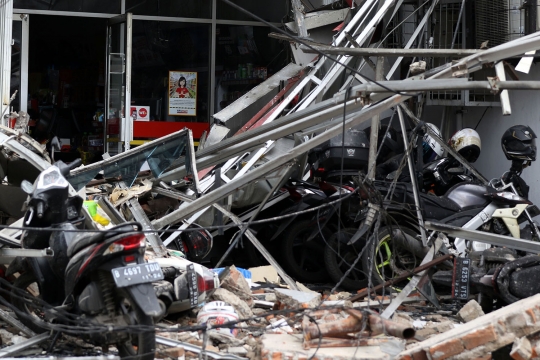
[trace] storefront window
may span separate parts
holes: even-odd
[[[262,1],[244,0],[232,0],[232,2],[267,21],[280,23],[287,14],[287,1],[285,0]],[[227,20],[257,21],[257,20],[241,11],[219,0],[217,2],[217,18]]]
[[[84,12],[93,13],[101,13],[120,14],[120,0],[95,0],[91,1],[79,0],[53,0],[49,1],[37,0],[14,0],[13,8],[18,9],[45,10],[52,11]]]
[[[201,24],[149,21],[134,21],[133,30],[132,102],[132,106],[150,106],[150,121],[168,121],[209,122],[209,93],[210,25]],[[176,100],[171,103],[169,99],[183,96],[192,100],[179,101],[190,102],[195,106],[195,111],[182,112],[172,106]],[[184,94],[180,91],[176,91],[181,75],[187,80],[181,85],[187,85],[189,91]]]
[[[211,18],[212,0],[183,1],[173,0],[126,0],[126,12],[131,12],[135,15],[159,16],[168,17],[206,18]]]
[[[279,41],[269,38],[268,33],[272,31],[269,27],[249,26],[218,25],[216,33],[216,82],[217,86],[216,103],[216,112],[221,110],[286,65],[287,61],[286,49]]]

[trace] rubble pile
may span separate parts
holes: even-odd
[[[52,163],[47,151],[26,134],[26,115],[14,130],[0,125],[0,166],[4,180],[0,188],[2,218],[7,225],[0,230],[1,290],[0,356],[53,357],[200,359],[395,359],[408,360],[495,359],[497,354],[518,360],[540,358],[540,244],[540,228],[533,219],[540,211],[528,198],[529,187],[520,174],[536,160],[535,133],[528,125],[512,125],[501,137],[501,147],[511,165],[502,169],[500,178],[489,181],[472,165],[480,154],[480,137],[473,129],[460,129],[447,141],[437,126],[421,121],[426,96],[415,96],[432,90],[485,89],[500,97],[504,115],[511,113],[505,76],[506,60],[540,48],[540,32],[488,49],[433,49],[409,49],[426,31],[421,31],[426,24],[434,24],[436,0],[417,13],[419,28],[410,37],[404,49],[392,49],[396,61],[388,71],[377,44],[383,23],[394,23],[414,3],[391,0],[348,2],[331,49],[308,39],[302,6],[294,0],[295,28],[300,36],[269,34],[290,44],[296,63],[288,65],[213,117],[215,122],[196,149],[190,129],[179,131],[87,165]],[[426,60],[402,68],[404,57],[440,56],[461,58],[435,68]],[[481,69],[492,69],[496,75],[481,83],[469,74]],[[539,87],[514,80],[514,89]],[[323,21],[337,3],[309,26]],[[374,72],[374,82],[365,73],[365,64]],[[393,80],[399,73],[410,73],[416,76]],[[529,70],[524,57],[516,68]],[[314,59],[310,52],[329,51]]]
[[[441,304],[443,309],[437,309],[427,306],[420,294],[413,294],[393,315],[391,320],[385,320],[378,314],[383,298],[379,296],[369,301],[365,299],[353,303],[341,299],[353,297],[351,293],[343,292],[334,294],[296,291],[274,286],[273,288],[242,290],[243,298],[250,294],[251,306],[244,302],[244,306],[251,308],[253,315],[236,324],[235,329],[212,329],[207,331],[206,346],[203,332],[179,333],[161,333],[165,337],[195,345],[210,351],[220,351],[224,354],[232,354],[251,359],[299,359],[311,357],[345,359],[489,359],[491,353],[512,344],[512,349],[505,349],[513,359],[532,359],[536,357],[534,350],[540,328],[538,323],[540,295],[521,301],[485,315],[475,300],[460,303],[447,299]],[[243,276],[233,267],[223,283],[237,291],[244,282]],[[186,358],[198,358],[198,353],[185,351]],[[195,318],[181,320],[181,325],[194,324]],[[237,304],[235,310],[246,311]],[[257,299],[265,299],[261,305]],[[168,355],[171,350],[162,350]]]

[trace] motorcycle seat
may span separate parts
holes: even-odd
[[[133,232],[133,224],[123,224],[105,231],[100,231],[91,235],[87,233],[82,233],[78,234],[75,240],[68,246],[67,250],[67,254],[69,258],[73,257],[76,253],[85,248],[93,244],[99,243],[107,239],[122,233],[129,232]]]

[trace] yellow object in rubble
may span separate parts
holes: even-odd
[[[103,226],[107,226],[110,222],[109,220],[105,218],[98,214],[95,215],[91,218],[98,223]]]

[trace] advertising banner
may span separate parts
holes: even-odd
[[[174,116],[196,116],[197,92],[197,72],[177,71],[169,71],[169,115]]]

